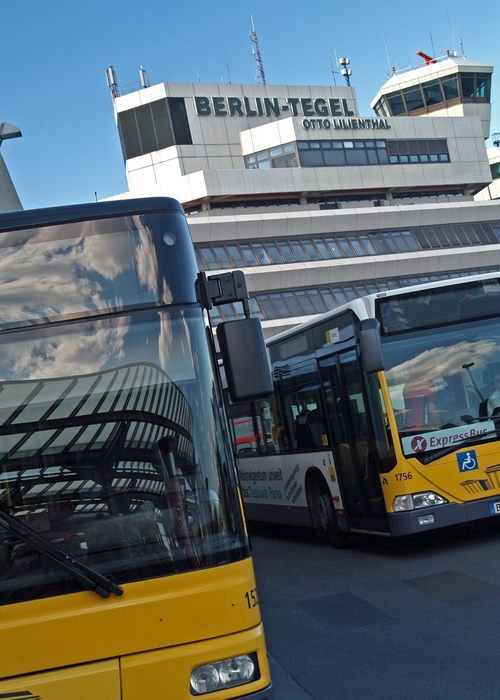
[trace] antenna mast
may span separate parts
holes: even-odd
[[[432,37],[432,33],[430,33],[430,38],[432,50],[432,55],[435,56],[436,56],[436,54],[434,46]]]
[[[150,83],[148,74],[146,70],[144,69],[142,65],[141,66],[139,72],[141,84],[142,88],[146,88],[150,87]]]
[[[266,85],[266,81],[264,71],[259,45],[256,31],[254,26],[253,17],[251,15],[252,26],[252,30],[250,36],[251,41],[254,45],[252,48],[252,53],[257,63],[257,82],[259,78],[263,85]]]
[[[446,10],[449,26],[451,38],[453,50],[453,56],[455,56],[457,55],[455,47],[454,37],[453,34],[452,27],[449,15],[447,10]]]
[[[120,97],[120,91],[118,85],[117,76],[114,68],[111,63],[109,67],[105,72],[107,84],[109,88],[111,88],[112,95],[113,99],[119,97]]]
[[[329,54],[329,58],[331,73],[332,73],[333,83],[335,87],[336,85],[335,72],[336,72],[333,67],[332,58],[331,59],[331,54]]]
[[[388,47],[386,39],[385,32],[383,32],[384,43],[387,60],[388,64],[387,71],[388,78],[391,74],[395,73],[391,63],[389,53]]]

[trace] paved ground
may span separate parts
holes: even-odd
[[[269,661],[275,695],[274,700],[310,700],[311,696],[302,688],[295,681],[274,659],[270,654],[269,656]]]
[[[484,698],[500,698],[498,675],[500,651],[500,519],[426,534],[423,538],[392,540],[357,537],[348,550],[336,550],[305,531],[251,526],[255,568],[277,700],[360,700],[365,697],[371,700],[476,700]]]

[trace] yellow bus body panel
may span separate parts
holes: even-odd
[[[478,443],[473,446],[459,448],[452,453],[427,465],[420,465],[419,469],[422,475],[435,490],[441,493],[450,501],[469,502],[479,498],[496,497],[500,494],[500,455],[497,441],[482,444]],[[464,472],[459,471],[456,452],[460,453],[474,452],[476,465],[473,470]]]
[[[411,455],[405,456],[402,451],[400,441],[396,440],[394,445],[397,462],[396,466],[390,471],[380,475],[387,512],[393,512],[393,504],[395,496],[432,490],[453,503],[470,503],[480,498],[500,497],[500,456],[498,440],[481,443],[480,439],[474,446],[461,446],[457,444],[456,449],[448,454],[426,465]],[[457,453],[469,452],[474,451],[477,459],[477,468],[468,472],[459,472]],[[386,405],[391,406],[390,395],[383,375],[379,375]],[[393,435],[397,435],[398,431],[393,413],[389,410],[388,417]]]
[[[223,637],[258,627],[261,621],[257,598],[251,595],[255,582],[252,560],[248,558],[242,561],[208,569],[126,584],[122,596],[111,595],[106,600],[89,591],[3,606],[0,617],[0,679],[92,662]]]
[[[263,643],[263,631],[260,624],[257,628],[230,636],[176,648],[159,650],[131,656],[122,659],[122,700],[142,700],[149,697],[164,697],[170,700],[193,700],[189,682],[191,671],[197,666],[237,656],[253,651],[258,653],[260,676],[259,681],[215,692],[216,697],[221,699],[238,697],[265,689],[271,683],[267,657]]]
[[[0,681],[0,697],[13,700],[121,700],[120,685],[120,674],[119,661],[115,659],[37,674],[5,681]]]
[[[256,628],[225,637],[127,656],[121,658],[69,667],[0,681],[0,697],[10,700],[21,698],[28,700],[140,700],[163,697],[172,700],[193,700],[190,690],[190,673],[196,666],[251,652],[258,653],[260,677],[257,681],[217,692],[217,697],[221,700],[238,697],[264,689],[270,685],[270,675],[261,623]]]

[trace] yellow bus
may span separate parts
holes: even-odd
[[[147,697],[185,700],[200,696],[265,700],[273,696],[256,586],[208,311],[231,295],[248,308],[241,274],[207,278],[199,272],[183,208],[172,198],[149,198],[20,212],[0,215],[0,648],[0,697],[52,700],[142,700]],[[260,321],[244,317],[217,330],[226,366],[236,373],[243,361],[237,342],[254,348],[253,386],[232,377],[234,401],[268,395],[272,389]]]
[[[237,447],[240,479],[248,519],[309,527],[329,536],[336,547],[346,546],[350,532],[396,537],[500,515],[500,322],[500,276],[497,272],[459,277],[365,296],[267,340],[275,392],[270,399],[232,405],[232,420],[253,425]]]

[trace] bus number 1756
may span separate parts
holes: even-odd
[[[412,473],[410,472],[404,472],[402,473],[396,473],[395,475],[396,481],[402,481],[411,480],[412,478]]]

